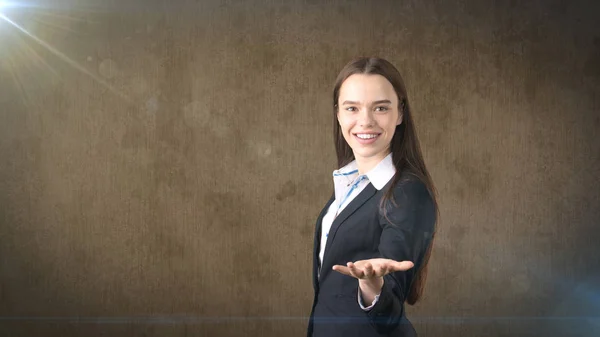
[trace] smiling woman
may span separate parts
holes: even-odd
[[[391,83],[383,76],[367,74],[353,74],[346,79],[341,86],[339,99],[342,103],[338,109],[337,118],[344,138],[353,151],[355,157],[359,163],[359,174],[367,172],[383,159],[389,152],[390,143],[396,127],[402,123],[402,116],[398,110],[398,98]]]
[[[334,136],[339,168],[333,171],[334,192],[317,219],[313,254],[313,274],[314,300],[308,328],[308,336],[362,336],[390,336],[401,337],[416,336],[416,332],[405,316],[404,303],[415,304],[422,294],[437,220],[437,204],[433,184],[423,160],[402,77],[393,65],[381,58],[360,58],[349,63],[338,75],[333,95]]]

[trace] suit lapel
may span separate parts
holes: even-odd
[[[364,204],[367,201],[375,195],[377,191],[375,187],[370,183],[342,210],[342,211],[334,220],[328,235],[325,251],[323,259],[323,267],[328,266],[326,262],[331,250],[333,241],[338,230],[345,220]],[[329,271],[328,269],[322,268],[321,275],[322,278],[323,274]]]
[[[320,245],[320,241],[322,225],[322,221],[324,216],[332,203],[335,199],[335,192],[333,194],[325,206],[322,210],[317,219],[314,238],[313,251],[313,286],[316,292],[318,284],[319,260]]]

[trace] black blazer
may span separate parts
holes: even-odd
[[[314,240],[313,263],[313,276],[314,298],[308,328],[308,336],[320,337],[387,336],[407,337],[417,336],[413,326],[405,317],[404,303],[416,272],[421,267],[424,256],[433,236],[436,211],[431,197],[423,183],[412,176],[403,173],[403,178],[394,188],[394,196],[397,206],[389,203],[387,210],[388,221],[379,210],[381,199],[392,184],[393,178],[379,192],[370,182],[342,211],[334,220],[329,234],[323,259],[323,264],[318,277],[321,228],[322,219],[336,196],[333,195],[318,216]],[[358,280],[332,270],[333,265],[378,257],[387,258],[399,261],[411,261],[416,265],[408,271],[392,273],[384,276],[384,284],[379,300],[370,311],[366,312],[358,305]]]

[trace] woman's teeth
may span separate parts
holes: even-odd
[[[378,136],[378,134],[356,134],[357,137],[363,139],[369,139],[374,138]]]

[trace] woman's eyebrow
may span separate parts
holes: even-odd
[[[391,104],[391,101],[386,99],[387,100],[382,100],[374,101],[373,104]]]
[[[379,100],[375,101],[372,103],[373,105],[380,104],[391,104],[391,101],[386,99],[384,100]],[[356,105],[360,104],[360,102],[352,101],[345,101],[341,104],[344,105]]]

